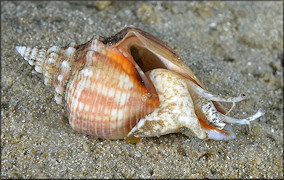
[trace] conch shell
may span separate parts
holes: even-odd
[[[106,38],[101,37],[93,39],[82,45],[75,45],[63,48],[55,46],[48,49],[41,49],[22,46],[16,46],[16,50],[31,64],[35,66],[36,71],[43,74],[45,84],[53,87],[56,102],[65,106],[71,127],[79,132],[105,139],[121,139],[126,138],[159,136],[170,133],[182,133],[189,136],[194,133],[200,139],[208,138],[218,140],[226,140],[236,138],[228,123],[247,124],[263,115],[264,111],[260,110],[254,115],[245,119],[235,119],[227,116],[226,112],[217,101],[234,103],[244,99],[244,95],[236,97],[221,97],[208,92],[184,61],[178,56],[176,52],[160,40],[141,30],[133,27],[127,27],[112,37]]]

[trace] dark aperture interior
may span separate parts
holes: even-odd
[[[146,71],[152,70],[158,68],[165,68],[166,70],[166,67],[161,60],[157,56],[147,49],[143,47],[133,46],[130,47],[130,52],[133,58],[141,69],[142,69],[143,72],[148,72]]]

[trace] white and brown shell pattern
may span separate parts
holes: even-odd
[[[95,38],[82,45],[76,45],[62,48],[55,46],[48,49],[41,49],[22,46],[16,46],[16,49],[30,65],[34,65],[36,71],[43,74],[45,84],[52,87],[54,91],[56,103],[65,105],[71,127],[79,132],[105,139],[116,139],[159,136],[170,133],[182,133],[189,136],[194,133],[200,139],[228,140],[236,137],[230,127],[231,123],[242,124],[247,124],[263,115],[265,110],[259,110],[256,114],[244,119],[236,119],[227,116],[227,111],[217,102],[230,102],[234,104],[246,98],[243,94],[237,97],[222,97],[208,92],[186,64],[170,47],[160,40],[137,28],[127,27],[114,36],[107,38]]]

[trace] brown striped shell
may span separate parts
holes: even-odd
[[[231,139],[235,137],[233,133],[226,124],[230,123],[247,124],[264,114],[263,110],[248,118],[239,120],[226,116],[226,112],[217,101],[230,102],[234,103],[244,99],[243,97],[222,97],[214,95],[207,91],[192,71],[177,54],[163,42],[149,34],[133,27],[127,27],[112,37],[93,39],[82,45],[76,45],[62,48],[55,46],[48,49],[41,49],[22,46],[16,46],[16,50],[31,64],[35,66],[36,71],[43,74],[45,84],[53,88],[55,95],[55,99],[58,104],[64,104],[68,114],[69,122],[73,129],[83,133],[106,139],[121,139],[127,137],[145,137],[158,136],[170,133],[180,132],[189,135],[188,129],[202,139],[207,138],[221,140]]]

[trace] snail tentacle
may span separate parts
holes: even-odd
[[[216,95],[200,87],[191,81],[189,80],[188,79],[187,83],[190,89],[194,91],[194,92],[200,96],[201,96],[207,99],[212,101],[225,102],[239,102],[245,99],[246,98],[245,94],[241,94],[237,97],[226,97],[218,95]]]
[[[249,125],[251,121],[253,121],[265,114],[265,111],[261,109],[259,110],[253,115],[243,119],[238,119],[227,116],[222,114],[223,113],[218,113],[220,117],[221,116],[223,119],[224,117],[224,121],[228,123],[241,124],[247,124]]]

